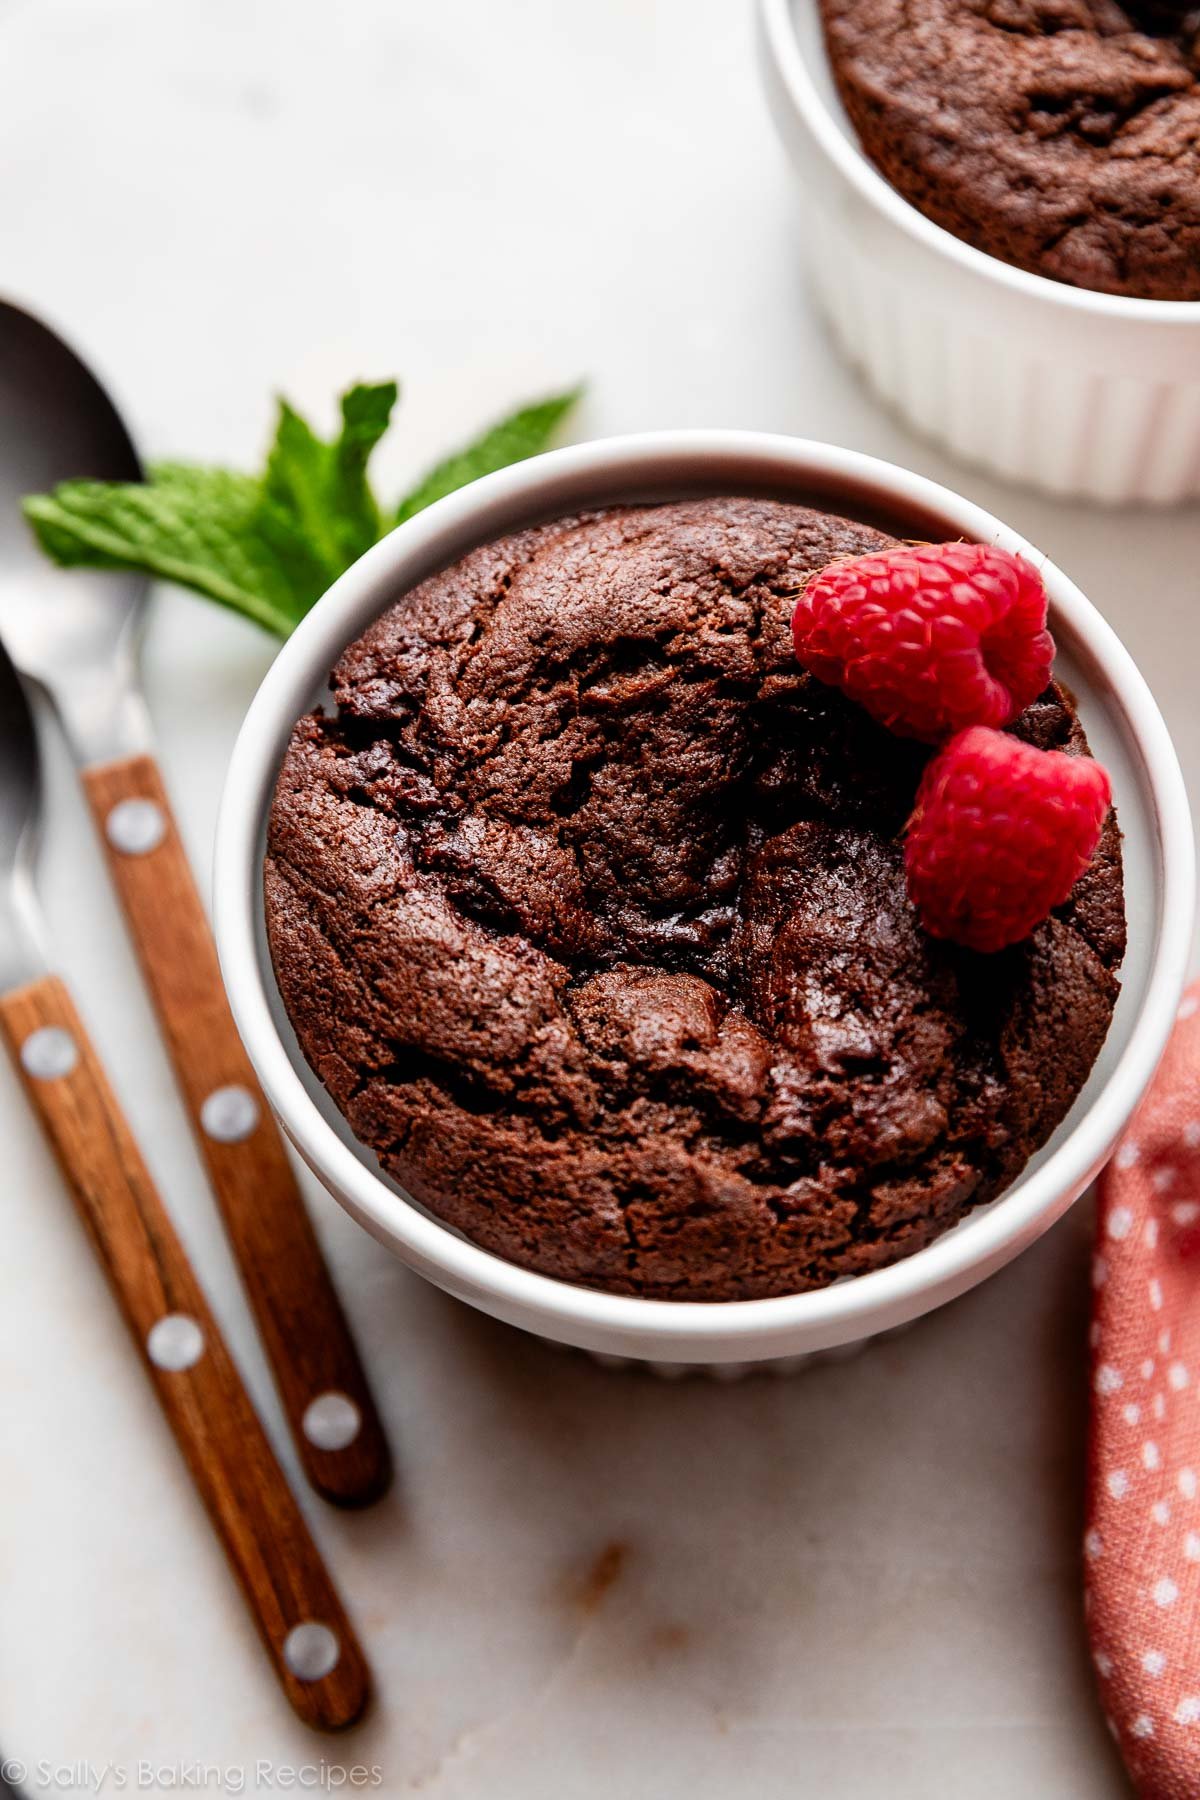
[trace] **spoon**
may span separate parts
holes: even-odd
[[[154,756],[149,719],[139,684],[139,642],[149,584],[137,573],[58,569],[42,556],[18,509],[22,497],[76,476],[136,482],[143,474],[131,439],[106,392],[76,354],[39,320],[0,300],[0,636],[19,671],[45,689],[72,749],[184,1100],[264,1344],[302,1465],[314,1487],[329,1500],[354,1506],[374,1500],[387,1488],[392,1470],[386,1438],[355,1346],[283,1145],[235,1029],[222,984],[211,931]]]
[[[339,1729],[353,1722],[366,1706],[368,1677],[361,1649],[204,1296],[64,982],[49,971],[45,927],[35,895],[33,861],[39,806],[39,751],[33,718],[13,664],[0,648],[0,1027],[26,1094],[44,1129],[174,1435],[220,1538],[288,1699],[302,1720],[319,1729]]]

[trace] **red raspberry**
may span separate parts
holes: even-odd
[[[906,546],[832,563],[809,579],[798,599],[791,623],[797,659],[820,680],[839,688],[894,733],[935,743],[972,724],[999,726],[1012,722],[1047,684],[1054,655],[1054,642],[1045,627],[1047,599],[1042,579],[1023,558],[994,547],[960,542]]]
[[[982,726],[961,732],[929,762],[919,787],[905,845],[908,892],[928,933],[979,951],[995,951],[1024,938],[1066,899],[1095,852],[1111,798],[1108,773],[1091,758],[1035,748],[1007,734]]]

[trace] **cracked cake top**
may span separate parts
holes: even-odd
[[[900,193],[935,223],[994,257],[1050,278],[1115,294],[1170,300],[1200,299],[1200,7],[1173,0],[820,0],[831,61],[843,103],[867,155]]]
[[[303,1051],[360,1140],[419,1202],[482,1246],[543,1273],[616,1292],[715,1301],[790,1293],[884,1264],[916,1248],[1007,1184],[1065,1114],[1108,1031],[1125,937],[1119,838],[1111,813],[1097,858],[1064,904],[1025,943],[987,957],[928,939],[906,897],[901,836],[929,750],[895,738],[796,665],[788,630],[794,595],[807,572],[892,542],[874,529],[788,503],[732,498],[613,510],[555,521],[483,546],[402,597],[343,655],[332,676],[334,706],[296,725],[273,800],[265,874],[268,931],[279,986]],[[1013,728],[1030,743],[1088,753],[1070,698],[1051,686]]]

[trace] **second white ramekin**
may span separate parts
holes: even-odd
[[[1109,626],[1066,577],[991,515],[921,477],[853,452],[790,438],[718,431],[647,434],[574,446],[503,471],[448,497],[394,531],[343,576],[285,644],[250,708],[231,761],[218,829],[214,915],[222,965],[236,1020],[271,1104],[306,1162],[353,1216],[415,1269],[454,1295],[516,1326],[611,1359],[636,1359],[673,1374],[698,1365],[729,1375],[766,1361],[793,1363],[892,1329],[961,1294],[1009,1261],[1061,1216],[1103,1164],[1152,1075],[1175,1017],[1190,943],[1193,869],[1190,815],[1174,750],[1146,684]],[[357,1141],[302,1058],[279,997],[266,944],[261,890],[265,827],[279,765],[294,722],[325,695],[328,671],[346,645],[418,582],[481,543],[545,518],[605,504],[723,493],[763,493],[851,513],[903,536],[994,542],[1032,557],[1045,574],[1061,672],[1074,691],[1095,752],[1109,768],[1124,835],[1130,943],[1109,1039],[1070,1114],[1012,1187],[926,1248],[895,1265],[806,1294],[728,1304],[672,1303],[591,1291],[518,1267],[465,1240],[412,1202]]]
[[[1054,494],[1102,501],[1170,503],[1200,495],[1200,303],[1142,300],[1084,290],[1017,269],[970,246],[927,219],[878,173],[861,150],[835,93],[816,0],[758,0],[760,60],[772,113],[802,185],[810,266],[818,294],[841,348],[904,419],[971,463]]]

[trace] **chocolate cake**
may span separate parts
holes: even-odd
[[[892,542],[869,527],[792,504],[728,497],[558,519],[480,548],[402,597],[343,655],[332,675],[333,707],[298,723],[276,786],[265,869],[267,919],[277,981],[304,1053],[359,1139],[417,1200],[479,1245],[549,1276],[625,1294],[715,1302],[787,1294],[875,1268],[917,1249],[1009,1183],[1070,1107],[1107,1034],[1124,943],[1121,859],[1115,819],[1070,900],[1023,944],[986,957],[929,939],[906,896],[900,838],[929,749],[896,738],[796,665],[788,630],[794,595],[806,572]],[[1069,696],[1051,686],[1014,728],[1031,743],[1088,754]]]
[[[1164,0],[911,0],[820,0],[831,62],[843,102],[867,156],[902,195],[937,224],[986,253],[1046,277],[1115,294],[1167,300],[1200,299],[1200,6]]]

